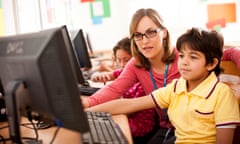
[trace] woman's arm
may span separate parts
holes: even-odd
[[[228,48],[224,49],[223,53],[223,57],[222,60],[226,60],[234,62],[237,66],[239,69],[240,67],[240,57],[239,59],[240,55],[240,47],[230,47],[232,48]]]
[[[140,97],[138,98],[124,99],[120,99],[114,100],[104,103],[94,106],[90,108],[84,109],[87,111],[97,111],[101,112],[101,111],[105,112],[109,112],[112,114],[125,114],[135,112],[142,110],[151,108],[155,107],[155,105],[151,96],[147,95],[147,96]]]
[[[86,96],[80,96],[81,101],[83,108],[88,108],[90,106],[88,101],[88,97]]]
[[[216,144],[232,144],[234,133],[234,128],[217,128],[216,133]]]
[[[135,62],[130,62],[133,60],[130,60],[119,77],[107,85],[106,85],[95,93],[92,96],[88,97],[88,100],[89,106],[93,106],[96,105],[112,100],[121,98],[124,93],[128,91],[128,89],[132,87],[132,85],[138,81],[137,73],[136,72]],[[124,73],[125,70],[127,70],[128,71]]]

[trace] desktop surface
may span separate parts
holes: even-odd
[[[73,144],[81,144],[82,142],[80,133],[78,132],[63,128],[60,128],[53,143],[51,144],[68,144],[66,143]],[[111,117],[113,118],[113,120],[118,124],[120,128],[123,132],[127,139],[129,143],[130,144],[132,144],[132,138],[130,132],[130,130],[127,118],[125,115],[115,115]],[[39,137],[40,141],[41,139],[43,144],[49,144],[54,136],[55,130],[56,132],[57,127],[50,127],[50,128],[38,130]],[[34,138],[36,137],[33,130],[25,127],[21,126],[21,129],[22,137],[30,137]],[[8,138],[9,136],[7,125],[7,122],[0,122],[0,136],[3,136],[4,138]],[[28,120],[27,119],[23,117],[21,121],[24,122],[28,122]],[[6,141],[6,144],[12,144],[12,142],[10,141]],[[7,128],[2,128],[5,127]]]

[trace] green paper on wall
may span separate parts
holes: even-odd
[[[101,16],[102,17],[110,17],[110,7],[109,0],[95,0],[95,1],[90,3],[90,5],[91,17],[93,18],[97,16],[97,17]]]

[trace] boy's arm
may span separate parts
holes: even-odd
[[[234,134],[234,130],[236,129],[232,128],[217,128],[216,131],[216,144],[232,144]]]
[[[101,111],[105,112],[109,112],[112,114],[125,114],[139,111],[140,110],[148,109],[151,108],[155,107],[155,105],[151,96],[147,95],[147,96],[140,97],[138,98],[120,99],[114,100],[97,105],[86,109],[84,110],[89,111],[97,111],[101,112]]]

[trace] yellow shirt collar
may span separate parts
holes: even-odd
[[[177,94],[184,93],[188,93],[199,96],[205,98],[209,97],[209,96],[215,87],[218,82],[218,79],[214,72],[210,72],[212,73],[202,82],[194,89],[190,92],[187,92],[186,81],[187,80],[185,80],[181,77],[178,81],[176,87],[176,92]]]

